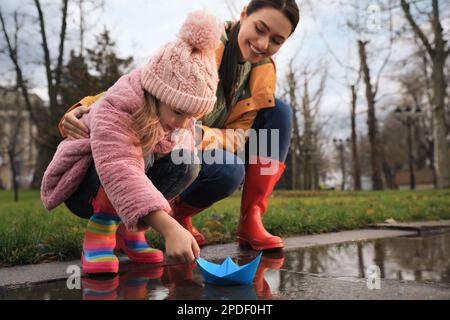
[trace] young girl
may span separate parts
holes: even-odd
[[[275,98],[276,75],[274,61],[270,58],[276,54],[296,29],[299,19],[299,10],[295,0],[251,0],[243,10],[238,21],[226,24],[226,34],[216,52],[216,59],[220,66],[219,73],[220,81],[217,92],[217,101],[212,112],[202,119],[204,136],[201,146],[204,152],[211,153],[219,151],[223,155],[225,164],[212,164],[202,163],[200,172],[196,180],[184,191],[171,202],[174,218],[193,234],[199,245],[205,244],[205,238],[192,224],[192,217],[217,202],[231,195],[244,180],[240,217],[237,233],[238,240],[241,245],[250,246],[256,250],[266,250],[284,248],[284,243],[280,237],[270,234],[263,225],[262,218],[267,209],[268,200],[277,182],[285,170],[285,164],[291,140],[293,114],[290,106]],[[256,130],[260,147],[265,142],[266,152],[250,153],[244,164],[235,153],[243,149],[249,149],[245,139],[227,139],[226,129]],[[78,120],[76,116],[87,111],[89,103],[82,103],[83,105],[70,110],[60,122],[60,132],[77,139],[90,132]],[[264,174],[266,167],[275,168],[271,174]],[[260,138],[260,134],[267,133],[268,139]],[[270,149],[273,145],[277,146],[278,152]]]
[[[122,77],[100,98],[93,104],[91,112],[83,116],[82,121],[90,130],[90,139],[65,140],[60,145],[44,175],[41,191],[41,197],[46,208],[50,210],[67,200],[79,187],[88,170],[97,172],[101,185],[92,200],[92,215],[89,220],[83,244],[82,265],[86,273],[118,273],[118,260],[114,253],[114,248],[120,248],[134,261],[147,263],[162,262],[162,252],[149,246],[145,240],[144,231],[151,227],[160,232],[165,238],[167,255],[183,262],[192,262],[200,253],[197,243],[191,234],[169,215],[171,208],[167,200],[145,173],[153,161],[165,156],[173,150],[177,139],[170,139],[176,128],[189,128],[192,136],[196,117],[208,114],[215,104],[218,76],[214,53],[220,39],[221,29],[213,16],[200,11],[189,15],[180,32],[178,40],[167,44],[151,57],[148,64]]]

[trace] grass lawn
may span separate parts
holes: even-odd
[[[268,211],[263,220],[269,232],[283,236],[303,234],[312,234],[360,228],[368,224],[392,218],[398,221],[409,221],[450,219],[450,190],[441,190],[362,192],[320,192],[276,191],[270,199]],[[13,202],[13,192],[0,191],[0,266],[4,266],[76,259],[80,257],[83,236],[87,220],[83,220],[70,213],[64,204],[51,212],[45,209],[40,200],[38,191],[21,191],[19,203]],[[208,243],[217,243],[234,241],[239,217],[240,193],[219,202],[201,214],[194,217],[194,223],[206,236]],[[164,248],[164,240],[153,230],[147,233],[148,240],[157,247]]]

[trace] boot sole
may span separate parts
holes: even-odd
[[[138,257],[130,252],[126,246],[121,236],[117,241],[116,249],[118,249],[125,253],[130,259],[132,261],[137,263],[150,264],[155,264],[160,263],[164,261],[164,256],[162,251],[156,251],[152,253],[146,253],[144,254],[148,257],[142,258],[143,257]]]
[[[284,248],[284,244],[283,243],[275,244],[264,246],[259,246],[251,244],[248,240],[244,239],[245,238],[238,237],[238,242],[240,246],[245,247],[250,247],[254,250],[258,251],[277,250],[283,249]]]
[[[119,262],[94,262],[96,263],[86,261],[84,257],[84,254],[82,254],[82,268],[85,273],[89,274],[110,273],[118,273],[119,267]]]

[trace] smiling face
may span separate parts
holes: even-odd
[[[183,111],[178,110],[163,102],[159,100],[159,116],[161,124],[165,131],[172,131],[179,128],[185,128],[186,125],[189,119],[193,116]]]
[[[241,61],[246,61],[252,63],[258,62],[277,53],[283,44],[292,32],[292,26],[288,18],[281,11],[271,8],[265,8],[258,10],[250,15],[246,15],[247,8],[243,8],[240,20],[241,25],[238,37],[238,42],[241,55]]]

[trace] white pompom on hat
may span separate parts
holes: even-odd
[[[141,83],[144,89],[160,100],[179,110],[195,116],[207,114],[212,111],[216,100],[217,85],[219,80],[215,56],[215,50],[219,44],[221,33],[221,24],[214,16],[203,11],[196,11],[189,14],[180,31],[177,40],[166,44],[156,52],[142,69],[141,78]]]

